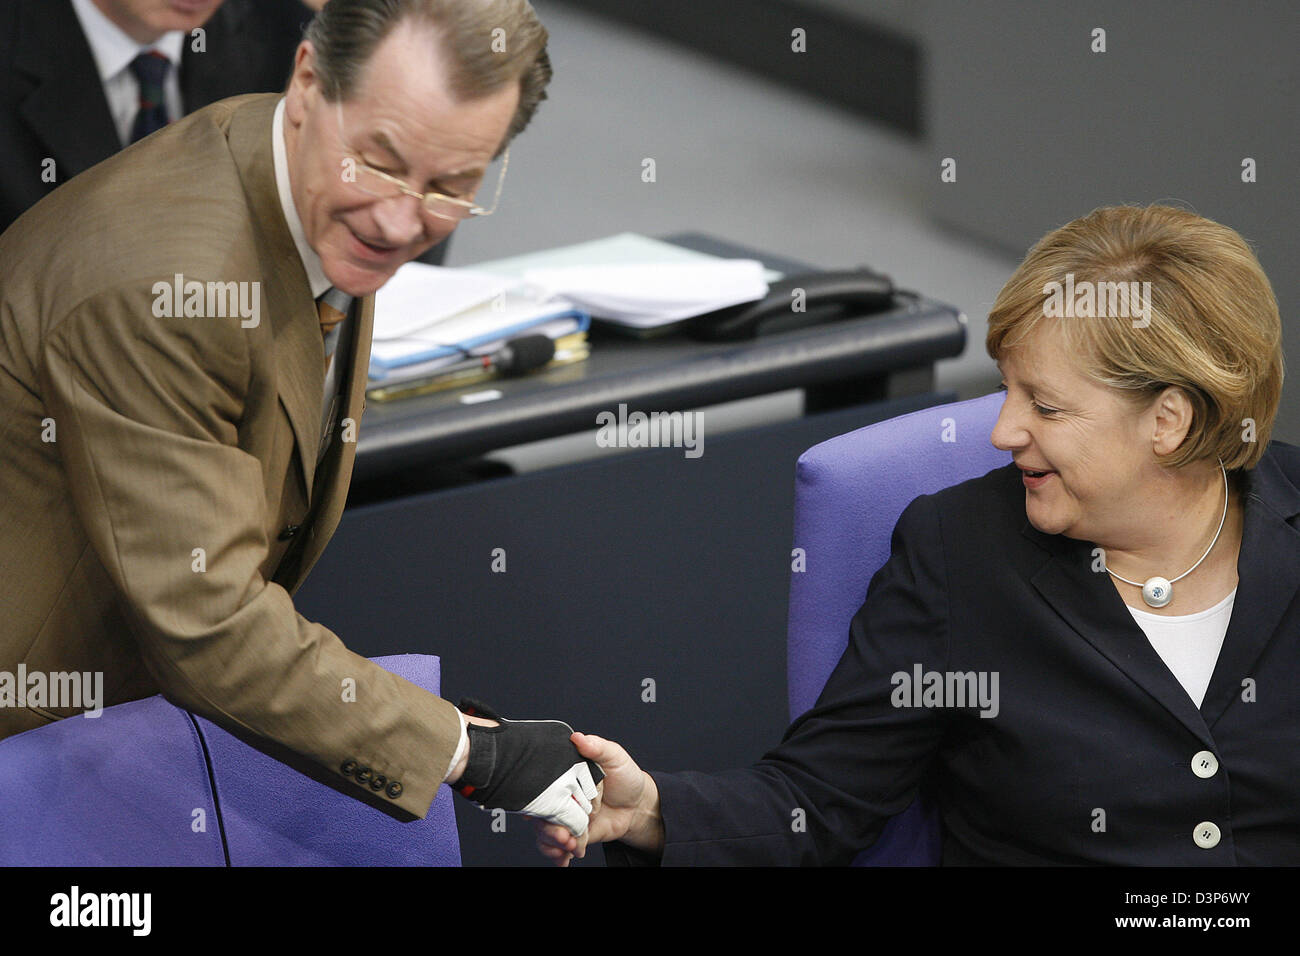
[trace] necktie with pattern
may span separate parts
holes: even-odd
[[[340,322],[345,318],[351,302],[351,297],[332,286],[317,300],[319,323],[326,342],[325,369],[328,371],[334,348],[337,343],[337,336],[331,336]]]
[[[140,91],[139,108],[131,134],[131,143],[134,143],[167,125],[169,121],[165,104],[164,85],[172,62],[164,55],[155,50],[137,55],[129,67],[138,82]]]

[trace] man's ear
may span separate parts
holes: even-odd
[[[1154,415],[1153,452],[1158,456],[1166,456],[1177,450],[1185,440],[1193,423],[1194,407],[1186,391],[1179,386],[1169,386],[1160,393],[1153,402],[1152,411]]]
[[[296,128],[304,121],[310,96],[319,93],[319,81],[315,66],[315,49],[309,41],[304,40],[297,49],[295,56],[294,67],[286,92],[286,120]]]

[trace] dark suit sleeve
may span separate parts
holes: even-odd
[[[891,557],[871,582],[865,602],[852,621],[848,644],[816,705],[792,724],[781,743],[751,768],[720,773],[652,773],[659,789],[666,839],[664,865],[844,865],[878,838],[886,820],[909,806],[943,736],[946,720],[942,709],[894,705],[902,695],[893,674],[947,670],[950,627],[940,519],[931,497],[920,497],[902,513],[893,536]],[[609,861],[634,862],[634,858],[616,848]]]

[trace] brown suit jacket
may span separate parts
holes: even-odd
[[[460,730],[452,705],[350,652],[333,632],[296,614],[291,598],[337,527],[351,475],[356,443],[338,430],[318,468],[324,345],[308,281],[281,211],[274,178],[271,130],[277,93],[225,99],[192,115],[68,182],[0,236],[0,592],[0,671],[103,672],[105,706],[158,693],[342,790],[400,816],[424,817],[450,761]],[[258,324],[204,296],[205,316],[159,317],[161,293],[180,274],[186,282],[259,284]],[[362,301],[347,367],[341,420],[360,422],[373,319],[373,296]],[[76,711],[0,706],[0,738]]]

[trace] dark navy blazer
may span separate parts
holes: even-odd
[[[0,231],[52,189],[122,149],[90,48],[69,0],[13,0],[0,8],[0,172]],[[205,25],[205,51],[195,54],[187,36],[179,76],[184,107],[190,112],[235,94],[282,91],[292,70],[294,51],[313,12],[295,0],[227,0]],[[56,160],[57,183],[45,183],[42,177],[44,158]]]
[[[781,743],[750,769],[720,773],[656,774],[666,831],[665,864],[845,864],[876,839],[886,819],[904,809],[923,786],[942,812],[944,864],[1114,864],[1169,865],[1300,864],[1300,448],[1275,442],[1243,480],[1245,514],[1238,589],[1228,630],[1203,703],[1199,710],[1153,649],[1104,571],[1095,573],[1092,543],[1038,532],[1027,522],[1020,473],[1011,465],[910,503],[895,528],[891,557],[871,581],[865,603],[852,622],[849,643],[815,707],[793,722]],[[998,713],[982,718],[977,702],[963,707],[894,706],[898,672],[913,673],[921,671],[998,673]]]
[[[0,4],[0,232],[53,189],[122,149],[91,50],[70,0],[6,0]],[[283,91],[292,72],[295,51],[314,13],[298,0],[226,0],[204,26],[204,50],[198,53],[187,36],[179,69],[182,102],[188,113],[225,98],[249,93]],[[444,240],[419,258],[425,263],[440,264],[450,243]],[[44,181],[45,159],[56,160],[56,182]]]

